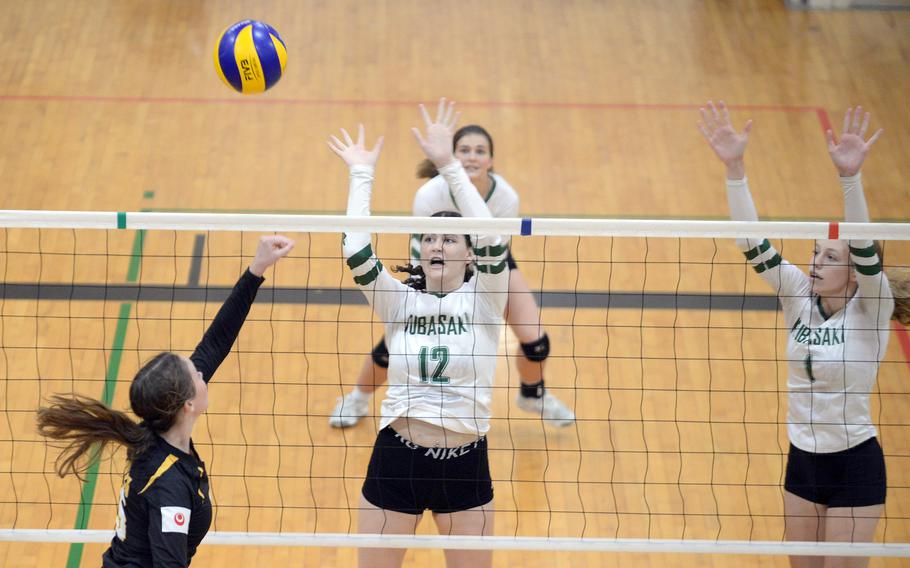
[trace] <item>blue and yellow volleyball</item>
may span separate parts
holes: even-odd
[[[214,55],[214,64],[219,76],[226,85],[243,94],[253,94],[265,92],[279,81],[284,72],[287,56],[285,44],[275,29],[269,25],[255,20],[244,20],[227,28],[216,43]]]

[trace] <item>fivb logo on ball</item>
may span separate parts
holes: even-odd
[[[284,72],[287,56],[285,44],[276,30],[267,24],[253,20],[244,20],[227,28],[215,45],[214,64],[219,76],[226,85],[243,94],[252,94],[264,92],[278,82]]]

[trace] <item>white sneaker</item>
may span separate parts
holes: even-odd
[[[561,401],[559,399],[545,391],[544,396],[540,398],[527,397],[523,396],[519,393],[516,399],[517,406],[523,410],[539,415],[546,421],[554,426],[563,427],[571,425],[575,420],[575,413]]]
[[[369,411],[370,403],[370,397],[362,395],[357,396],[352,392],[344,396],[339,398],[329,418],[329,426],[337,428],[345,428],[355,426],[362,417],[366,416]]]

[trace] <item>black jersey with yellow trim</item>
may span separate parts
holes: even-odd
[[[187,567],[211,524],[212,508],[209,496],[209,483],[205,466],[190,440],[190,453],[182,452],[156,434],[153,446],[135,457],[123,482],[119,499],[115,536],[102,561],[105,568]],[[248,314],[263,279],[247,270],[238,280],[190,358],[207,383],[230,351]]]
[[[191,453],[185,453],[167,443],[163,438],[156,436],[155,446],[136,457],[123,481],[119,498],[116,534],[103,558],[103,567],[187,567],[209,528],[212,517],[212,508],[209,496],[209,483],[204,464],[191,444]]]

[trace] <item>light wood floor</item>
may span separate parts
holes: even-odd
[[[4,175],[3,209],[170,210],[341,212],[347,199],[345,167],[323,145],[327,135],[360,122],[387,138],[374,193],[376,213],[405,213],[419,183],[412,172],[421,155],[408,130],[419,122],[415,104],[446,96],[460,102],[464,121],[485,125],[496,139],[496,168],[520,191],[523,216],[725,218],[722,171],[695,129],[698,105],[711,98],[729,102],[736,122],[756,121],[748,156],[749,180],[763,218],[836,219],[843,214],[836,176],[826,154],[823,129],[851,105],[863,104],[885,130],[863,169],[871,216],[877,220],[910,220],[910,113],[905,98],[910,89],[910,12],[791,12],[774,0],[741,2],[575,1],[387,1],[161,2],[11,2],[0,25],[8,47],[0,91],[0,169]],[[490,442],[499,535],[780,540],[786,403],[781,318],[776,312],[545,307],[542,314],[554,348],[547,370],[547,386],[577,409],[578,423],[567,429],[546,428],[515,407],[516,370],[506,357],[499,364]],[[237,347],[212,384],[210,412],[193,435],[212,474],[216,530],[349,532],[356,526],[356,500],[376,430],[374,418],[349,431],[331,430],[325,419],[380,331],[366,306],[270,302],[262,293]],[[0,298],[0,528],[73,528],[81,484],[51,475],[55,452],[34,434],[34,409],[50,393],[75,391],[100,397],[123,302],[16,299]],[[534,290],[767,294],[730,241],[534,238],[515,239],[514,252]],[[127,284],[135,234],[127,232],[3,230],[0,234],[0,269],[5,283]],[[878,539],[910,543],[910,406],[907,357],[894,336],[879,376],[873,411],[888,459],[890,495]],[[277,27],[289,48],[287,75],[266,95],[243,98],[225,89],[212,70],[212,46],[223,27],[250,16]],[[190,353],[218,303],[131,301],[114,404],[126,409],[128,382],[142,361],[161,349]],[[494,555],[495,566],[788,565],[785,558],[508,552]],[[267,282],[278,287],[352,287],[340,261],[337,235],[298,235],[298,249]],[[193,564],[354,566],[355,550],[203,547]],[[136,283],[182,287],[190,277],[194,234],[148,233]],[[200,283],[230,286],[254,248],[254,234],[207,234]],[[123,463],[121,454],[101,466],[89,527],[111,529]],[[0,565],[66,566],[69,545],[0,544]],[[402,237],[382,236],[377,250],[392,260],[406,251]],[[441,565],[440,551],[410,551],[405,566]],[[811,243],[787,241],[781,248],[793,262],[806,262]],[[888,242],[888,264],[909,264],[910,246]],[[82,566],[96,566],[104,546],[85,546]],[[517,340],[507,331],[502,352],[513,353]],[[897,560],[873,560],[871,566],[899,566]]]

